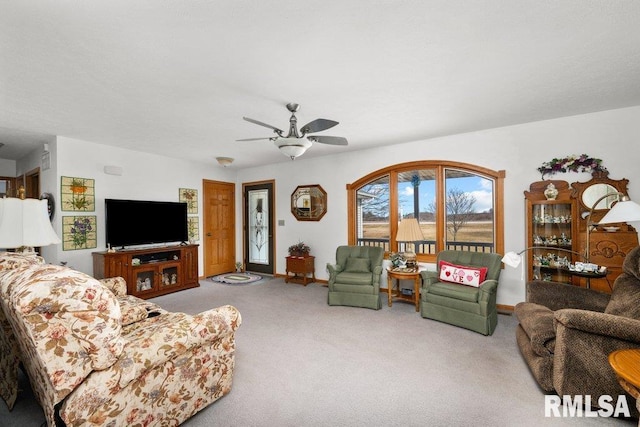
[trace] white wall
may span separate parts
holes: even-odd
[[[610,172],[610,179],[630,179],[629,194],[633,200],[640,201],[640,173],[637,144],[640,140],[640,106],[469,133],[312,159],[303,156],[292,162],[242,170],[238,172],[238,188],[245,182],[276,179],[276,219],[285,219],[285,226],[276,226],[277,246],[275,257],[278,273],[284,273],[288,246],[301,240],[310,245],[316,258],[316,278],[327,279],[325,264],[334,261],[335,248],[347,241],[346,185],[373,171],[393,164],[418,160],[448,160],[470,163],[495,170],[505,170],[505,251],[519,251],[525,247],[525,228],[524,191],[528,189],[530,183],[542,179],[536,169],[552,158],[584,153],[603,160],[603,164]],[[298,222],[290,212],[290,195],[298,185],[319,184],[328,192],[328,212],[320,222]],[[501,276],[498,297],[498,304],[514,305],[524,299],[524,286],[520,269],[505,268]],[[590,180],[590,174],[580,173],[555,174],[552,179],[563,179],[570,183]],[[237,241],[241,243],[241,230],[238,229]]]
[[[58,235],[62,237],[61,226],[62,216],[85,215],[96,215],[98,232],[97,249],[62,251],[62,244],[43,248],[43,255],[48,262],[56,264],[65,261],[77,270],[92,274],[93,269],[91,252],[106,250],[104,222],[104,198],[111,198],[165,201],[178,201],[178,188],[198,188],[199,200],[198,216],[202,233],[202,179],[235,182],[236,174],[233,170],[221,168],[213,158],[210,164],[189,162],[171,158],[98,144],[65,137],[58,137],[56,144],[50,146],[50,150],[56,151],[51,160],[53,165],[54,157],[58,167],[53,177],[49,175],[42,180],[43,191],[48,191],[54,194],[57,203],[54,227]],[[95,188],[96,200],[94,212],[63,212],[60,208],[60,176],[88,178],[95,179]],[[119,176],[105,174],[103,167],[107,165],[122,167],[123,173]],[[203,274],[202,246],[199,250],[200,275]]]

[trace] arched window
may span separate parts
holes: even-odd
[[[503,253],[504,245],[503,222],[503,182],[506,172],[490,170],[479,166],[457,162],[439,161],[419,161],[394,165],[374,172],[347,186],[349,209],[349,245],[383,246],[387,252],[405,251],[416,252],[419,261],[434,261],[438,252],[445,249]],[[422,234],[422,239],[414,242],[395,241],[400,220],[417,218]]]

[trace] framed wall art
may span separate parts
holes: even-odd
[[[188,222],[187,221],[189,243],[190,242],[192,243],[200,240],[199,237],[199,217],[197,216],[192,216],[187,218]]]
[[[198,193],[197,189],[179,188],[179,201],[187,203],[187,214],[198,214]]]
[[[61,176],[61,211],[95,211],[95,179]]]
[[[62,219],[63,250],[65,251],[69,250],[90,249],[97,247],[97,226],[96,215],[90,216],[63,216]]]

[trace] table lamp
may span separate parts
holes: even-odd
[[[0,203],[0,248],[13,249],[27,254],[35,253],[33,248],[61,243],[50,222],[46,200],[13,198],[1,198]]]
[[[399,242],[412,243],[419,242],[425,239],[417,219],[413,218],[404,218],[399,224],[396,236],[396,241]],[[416,267],[416,255],[415,251],[406,251],[407,247],[405,244],[405,251],[403,255],[407,263],[407,267],[412,268]]]

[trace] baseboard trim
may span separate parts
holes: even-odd
[[[514,306],[500,304],[496,304],[496,307],[498,314],[512,315],[514,311]]]
[[[328,282],[327,280],[319,279],[315,279],[315,281],[311,282],[309,282],[309,284],[314,283],[316,283],[323,286],[328,286]],[[276,273],[272,276],[275,278],[282,278],[284,279],[288,276],[285,274]]]

